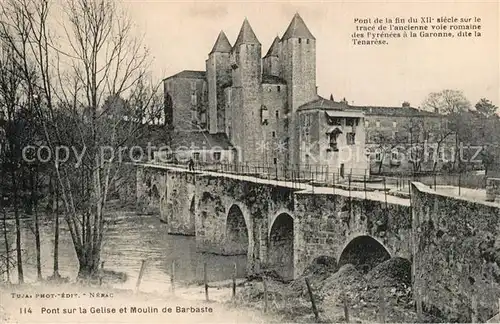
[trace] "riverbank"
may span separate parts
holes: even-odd
[[[19,323],[121,323],[163,323],[167,322],[182,323],[282,323],[284,318],[269,314],[264,314],[258,310],[242,306],[235,306],[227,302],[220,302],[215,300],[207,302],[203,300],[196,294],[184,291],[179,294],[163,295],[112,288],[83,286],[75,283],[56,285],[45,282],[40,284],[21,285],[2,285],[0,295],[1,304],[0,313],[1,322],[10,324]],[[196,290],[195,286],[190,290]]]
[[[367,272],[363,272],[351,264],[346,264],[339,267],[333,259],[325,258],[318,258],[306,269],[303,275],[291,282],[285,283],[272,277],[272,273],[265,276],[265,285],[261,278],[257,278],[244,284],[238,291],[236,301],[237,306],[251,307],[263,311],[267,306],[268,314],[272,314],[282,317],[285,322],[304,323],[372,323],[376,322],[395,323],[410,323],[423,322],[430,323],[447,321],[447,319],[436,317],[428,313],[423,313],[420,322],[417,316],[412,294],[411,281],[411,264],[408,260],[400,258],[393,258],[380,263]],[[309,283],[314,305],[312,305],[311,298],[306,282],[306,277]],[[317,310],[317,317],[313,309]]]
[[[345,322],[344,304],[341,295],[346,294],[350,322],[369,322],[380,321],[380,285],[386,298],[386,322],[416,322],[409,279],[411,268],[408,260],[402,263],[387,263],[376,271],[366,274],[351,265],[338,266],[334,260],[322,259],[312,263],[304,274],[291,283],[284,283],[272,278],[272,274],[266,275],[267,293],[267,308],[265,313],[264,284],[258,275],[245,280],[246,256],[230,257],[199,253],[194,237],[168,235],[168,231],[156,215],[146,215],[135,211],[134,206],[124,206],[115,201],[108,210],[107,227],[101,260],[104,264],[102,280],[91,282],[94,288],[72,283],[78,271],[76,259],[69,234],[64,223],[61,224],[60,251],[60,272],[63,277],[70,278],[68,282],[54,288],[53,284],[36,282],[34,263],[32,233],[29,225],[24,226],[23,242],[26,253],[23,257],[25,262],[25,280],[44,293],[50,289],[72,293],[89,290],[102,293],[117,292],[113,298],[103,297],[89,299],[87,294],[74,299],[59,299],[70,308],[83,303],[83,307],[114,305],[113,307],[156,307],[160,312],[151,314],[150,322],[164,321],[168,314],[176,322],[210,322],[206,315],[183,317],[175,312],[162,314],[161,310],[170,305],[202,305],[207,304],[220,307],[220,313],[229,312],[221,321],[233,322],[237,313],[244,317],[244,323],[271,323],[275,321],[301,323],[326,322],[334,323]],[[47,279],[51,273],[53,227],[42,225],[42,276]],[[23,305],[37,305],[42,302],[51,303],[52,299],[23,298],[10,300],[10,309],[26,323],[26,315],[33,316],[34,308],[31,314],[17,314],[25,309]],[[305,284],[305,277],[309,278],[318,313],[318,319],[314,316],[310,297]],[[236,299],[232,298],[232,281],[227,279],[233,276],[235,263],[237,267],[237,278]],[[206,267],[210,302],[206,304],[204,286],[195,283],[203,282]],[[113,322],[128,321],[136,323],[138,319],[117,314]],[[99,323],[93,318],[101,319],[107,314],[93,313],[85,322]],[[38,314],[47,321],[41,323],[52,323],[50,314]],[[55,315],[63,317],[62,323],[73,322],[67,316],[76,314]],[[140,276],[140,294],[133,293]],[[175,286],[175,296],[172,292],[172,280]],[[17,290],[25,287],[11,286]],[[56,302],[53,307],[62,307]],[[149,299],[157,301],[149,304]]]

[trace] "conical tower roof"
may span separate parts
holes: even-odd
[[[266,55],[263,57],[266,58],[272,56],[279,56],[279,46],[280,38],[277,36],[276,36]]]
[[[220,31],[220,32],[214,45],[210,53],[208,54],[216,53],[214,52],[224,53],[228,53],[230,52],[232,48],[230,43],[227,37],[223,31]]]
[[[235,48],[242,44],[255,44],[260,45],[260,43],[257,38],[250,25],[247,19],[245,18],[236,41],[233,47],[234,48]]]
[[[303,20],[298,13],[296,13],[287,29],[282,38],[282,40],[286,40],[292,38],[302,38],[311,39],[315,40],[315,38],[309,30]]]

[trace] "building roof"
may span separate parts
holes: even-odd
[[[275,56],[278,57],[279,55],[279,46],[280,38],[277,36],[276,36],[266,55],[263,57],[266,58],[271,56]]]
[[[245,18],[236,41],[233,47],[233,50],[239,47],[239,45],[244,44],[253,44],[260,45],[260,43],[257,38],[250,25],[247,19]]]
[[[315,40],[315,38],[309,30],[303,20],[298,13],[296,13],[293,18],[289,26],[284,34],[282,38],[282,40],[286,40],[292,38],[302,38],[311,39]]]
[[[189,131],[187,132],[174,132],[172,135],[172,141],[171,148],[174,150],[183,149],[188,150],[195,149],[193,150],[213,149],[228,150],[233,148],[233,146],[230,142],[226,134],[222,133],[211,134],[207,131]]]
[[[326,110],[336,110],[340,111],[344,110],[348,107],[346,103],[333,101],[318,96],[318,99],[314,100],[303,105],[298,108],[298,110],[311,110],[315,109]]]
[[[173,78],[180,78],[199,79],[205,79],[206,73],[205,71],[204,71],[185,70],[178,73],[168,77],[163,80],[165,80]]]
[[[223,31],[220,31],[220,32],[214,45],[210,53],[208,54],[216,53],[214,52],[225,53],[230,53],[232,48],[232,47],[227,37]]]
[[[422,116],[437,117],[441,115],[433,112],[422,110],[412,107],[397,107],[375,106],[349,106],[350,109],[359,110],[363,111],[367,116],[388,116],[401,117]]]
[[[264,75],[266,74],[262,75],[262,83],[265,84],[286,84],[286,81],[283,79],[279,77],[271,75]]]

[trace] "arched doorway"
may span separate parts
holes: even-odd
[[[224,254],[229,255],[247,255],[248,251],[249,240],[248,229],[242,212],[240,208],[236,205],[232,205],[228,213],[226,224],[226,238],[224,248]]]
[[[391,258],[390,254],[384,246],[372,237],[364,235],[365,236],[358,236],[349,242],[340,255],[338,263],[339,267],[349,263],[354,265],[359,270],[366,273],[379,264]]]
[[[292,280],[294,271],[294,226],[293,219],[288,213],[282,213],[277,217],[272,225],[269,237],[269,266],[271,270],[275,270],[284,280]]]

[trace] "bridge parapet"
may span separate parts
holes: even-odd
[[[498,311],[498,296],[500,296],[500,240],[498,234],[500,230],[500,205],[437,193],[420,183],[413,183],[411,188],[413,223],[414,291],[418,302],[428,309],[432,308],[437,309],[452,321],[471,322],[469,310],[472,306],[472,298],[476,298],[479,310],[480,322],[484,322]]]

